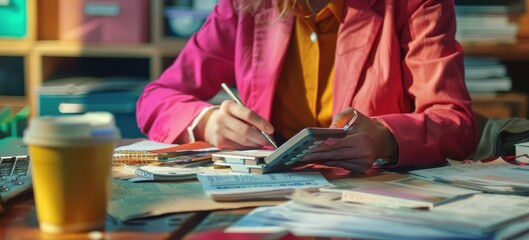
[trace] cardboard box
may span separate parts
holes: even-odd
[[[150,2],[147,0],[46,0],[44,3],[39,2],[39,27],[42,26],[39,30],[39,38],[43,40],[68,40],[98,43],[140,43],[149,41],[150,29]]]

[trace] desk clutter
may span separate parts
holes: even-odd
[[[514,161],[501,158],[485,162],[449,162],[448,166],[412,171],[407,175],[381,171],[373,176],[360,176],[337,179],[327,179],[318,171],[304,170],[257,174],[240,172],[236,169],[215,167],[212,160],[219,156],[233,163],[232,159],[225,156],[233,156],[247,164],[251,164],[268,155],[269,151],[250,150],[250,158],[247,151],[221,151],[202,142],[181,145],[157,143],[147,140],[116,148],[116,169],[123,164],[123,154],[125,150],[136,149],[136,159],[140,165],[129,164],[128,178],[115,175],[113,192],[109,207],[109,214],[120,221],[128,221],[172,213],[236,209],[254,207],[251,211],[225,229],[226,236],[234,235],[279,233],[289,232],[296,236],[392,239],[456,238],[471,239],[507,238],[524,234],[529,228],[529,197],[525,196],[529,189],[529,173],[528,158],[519,157]],[[205,164],[188,167],[178,165],[192,160],[195,155],[199,157],[209,156],[208,160],[199,160]],[[174,178],[153,178],[129,169],[150,171],[155,175],[174,175]],[[166,159],[180,159],[169,164]],[[179,161],[184,158],[191,160]]]
[[[203,142],[178,145],[145,140],[114,148],[113,186],[107,212],[114,221],[124,223],[154,219],[171,214],[226,210],[248,209],[245,213],[224,227],[219,236],[285,236],[285,232],[297,237],[311,236],[326,237],[390,239],[456,238],[461,239],[496,239],[523,238],[529,228],[529,199],[527,195],[529,187],[529,158],[522,156],[514,158],[500,158],[484,162],[449,162],[448,166],[411,171],[407,175],[382,171],[367,175],[327,180],[320,172],[308,169],[264,174],[241,173],[229,168],[217,168],[213,167],[212,155],[222,151]],[[192,162],[195,156],[200,164],[186,166]],[[138,170],[149,172],[154,175],[139,174]]]

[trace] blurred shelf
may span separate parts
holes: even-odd
[[[17,40],[5,39],[1,39],[0,42],[0,52],[2,56],[20,56],[28,54],[28,53],[31,49],[33,45],[32,41]]]
[[[481,56],[494,57],[499,58],[503,60],[529,60],[529,39],[520,39],[513,43],[506,43],[484,42],[461,42],[462,46],[466,55]]]
[[[473,110],[478,113],[486,117],[497,117],[501,118],[512,117],[527,117],[528,103],[528,95],[524,93],[516,92],[511,92],[507,93],[501,93],[479,94],[470,94],[473,101]]]
[[[25,107],[28,103],[27,104],[28,99],[26,97],[22,96],[0,96],[0,109],[3,107],[11,107],[15,113],[19,111],[21,109]]]
[[[173,57],[177,56],[182,49],[183,49],[187,42],[187,39],[178,38],[174,37],[163,37],[157,45],[158,49],[159,49],[162,56],[167,57]]]
[[[118,44],[109,45],[99,44],[89,44],[80,42],[66,41],[38,41],[35,45],[35,51],[39,52],[41,55],[54,56],[72,56],[76,57],[83,56],[120,57],[149,57],[157,53],[157,48],[153,45],[148,43],[136,45]]]

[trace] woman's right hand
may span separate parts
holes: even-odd
[[[219,148],[239,149],[252,148],[258,148],[270,144],[260,131],[263,131],[268,134],[273,134],[274,130],[273,126],[263,118],[250,109],[231,100],[224,100],[218,109],[211,110],[207,115],[203,117],[197,126],[195,133],[197,138],[205,141]]]

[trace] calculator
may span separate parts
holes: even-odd
[[[265,166],[263,169],[263,173],[268,173],[289,169],[304,164],[300,162],[306,154],[323,142],[330,138],[342,138],[346,136],[348,131],[351,130],[353,125],[358,118],[358,114],[356,110],[354,110],[353,115],[346,125],[341,128],[323,128],[309,127],[303,129],[269,155],[264,160]]]
[[[342,138],[346,136],[346,131],[341,128],[305,128],[299,132],[264,159],[266,166],[263,170],[263,173],[269,173],[289,169],[299,165],[299,160],[303,159],[304,155],[308,153],[317,146],[329,138]]]

